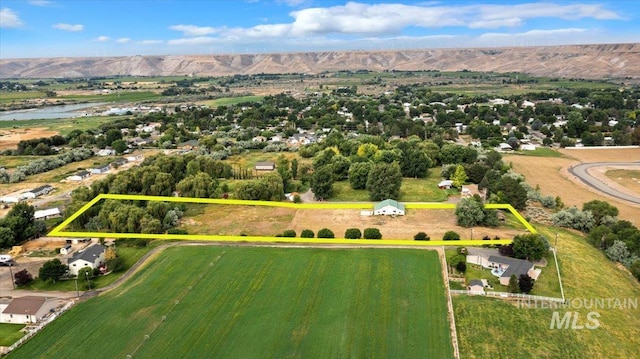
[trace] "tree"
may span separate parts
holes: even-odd
[[[351,188],[354,189],[362,189],[366,188],[366,184],[369,174],[371,167],[371,162],[357,162],[351,164],[348,175]]]
[[[443,239],[444,240],[460,240],[460,236],[457,232],[453,231],[448,231],[444,234]]]
[[[367,179],[366,187],[369,192],[369,196],[372,201],[380,201],[386,199],[399,199],[399,196],[402,179],[400,168],[397,163],[377,163],[372,166]]]
[[[314,238],[315,235],[313,231],[309,229],[304,229],[301,233],[300,237],[303,238]]]
[[[453,174],[451,177],[452,183],[453,186],[459,189],[461,188],[468,178],[465,171],[464,166],[460,165],[457,165]]]
[[[68,266],[62,264],[59,259],[56,258],[49,261],[45,262],[39,270],[39,278],[45,281],[51,280],[54,283],[68,271]]]
[[[520,289],[519,286],[517,277],[514,275],[513,274],[510,278],[507,289],[509,293],[518,293]]]
[[[14,245],[15,243],[15,237],[14,233],[11,228],[10,228],[3,226],[1,222],[0,223],[0,248],[8,248]]]
[[[477,201],[473,198],[462,198],[456,206],[455,213],[457,220],[457,224],[464,227],[470,227],[479,225],[483,223],[485,215],[484,212],[483,205]]]
[[[631,265],[630,268],[629,268],[632,274],[640,281],[640,259],[636,259]]]
[[[333,171],[335,181],[339,181],[346,180],[348,177],[351,163],[349,159],[341,155],[334,155],[331,160],[331,167]]]
[[[608,223],[603,223],[606,219],[608,217],[614,218],[618,216],[619,212],[618,208],[612,205],[605,201],[596,200],[592,200],[583,204],[582,211],[590,211],[593,215],[595,221],[595,225],[606,224]]]
[[[14,274],[15,284],[18,286],[23,286],[28,284],[33,281],[33,277],[26,269],[22,269],[24,270],[19,271]]]
[[[289,237],[293,238],[297,236],[295,230],[288,229],[290,230],[286,230],[282,233],[282,237]]]
[[[332,167],[327,165],[316,168],[312,176],[311,181],[311,188],[313,192],[316,199],[321,200],[327,199],[332,196],[333,188],[333,174]]]
[[[507,176],[503,176],[498,183],[497,187],[498,195],[501,201],[511,204],[514,208],[519,209],[524,209],[526,204],[527,196],[527,191],[520,183],[517,179]]]
[[[547,253],[549,249],[549,243],[541,234],[525,234],[523,235],[516,235],[513,240],[512,244],[513,252],[515,258],[524,259],[535,261],[542,259]]]
[[[631,254],[625,242],[618,240],[614,240],[613,244],[605,250],[605,253],[610,260],[621,263],[626,266],[632,265],[630,262],[631,258]]]
[[[415,235],[414,236],[414,240],[430,240],[430,237],[424,232],[419,232]]]
[[[291,175],[293,179],[297,179],[298,175],[298,170],[299,164],[297,158],[293,158],[291,162]]]
[[[364,233],[363,235],[364,239],[382,239],[382,235],[378,228],[366,228],[364,229]]]
[[[518,281],[518,285],[520,292],[527,294],[530,293],[534,286],[535,280],[531,278],[528,274],[521,274],[520,277]]]
[[[357,228],[348,228],[345,232],[345,238],[348,239],[360,239],[362,236],[362,232]]]
[[[519,142],[517,138],[515,137],[509,137],[507,141],[507,143],[513,150],[517,150],[519,147]]]
[[[464,273],[466,272],[467,266],[465,261],[458,261],[455,266],[456,266],[456,268],[459,272]]]
[[[319,230],[317,234],[317,238],[335,238],[335,236],[333,232],[329,229],[327,228],[323,228]]]
[[[113,150],[118,154],[121,154],[125,152],[128,148],[125,141],[121,139],[120,139],[113,141],[112,146]]]

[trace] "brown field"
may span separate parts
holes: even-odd
[[[634,192],[640,197],[640,171],[631,169],[609,169],[603,174],[611,180],[615,181],[619,185],[624,187]]]
[[[561,158],[506,155],[504,159],[507,163],[511,162],[515,171],[525,176],[526,182],[533,186],[539,185],[541,190],[544,195],[560,196],[565,205],[570,206],[574,205],[581,208],[583,203],[593,200],[601,200],[606,201],[618,207],[620,219],[635,220],[640,212],[640,207],[632,205],[617,199],[602,194],[591,189],[568,173],[567,168],[573,165],[583,162],[607,162],[636,161],[640,160],[640,149],[605,149],[571,150],[563,149],[559,151],[566,156]]]
[[[191,233],[218,235],[237,235],[241,234],[261,236],[274,236],[288,229],[294,229],[298,235],[305,229],[311,229],[316,233],[323,228],[330,228],[337,237],[343,237],[347,228],[359,228],[362,232],[365,228],[372,227],[380,229],[384,239],[412,239],[415,234],[421,231],[426,233],[434,239],[441,239],[446,231],[453,230],[459,233],[463,239],[469,239],[471,230],[456,225],[453,210],[408,210],[406,216],[400,217],[361,216],[359,209],[301,209],[248,206],[208,205],[204,207],[204,212],[183,221],[184,227]],[[478,239],[486,235],[490,237],[510,238],[527,230],[523,227],[519,229],[502,227],[494,228],[474,227],[473,232],[473,238]]]
[[[58,132],[49,130],[45,128],[36,128],[22,129],[18,129],[0,130],[0,150],[11,149],[15,149],[20,141],[32,139],[36,138],[49,137],[56,135]]]

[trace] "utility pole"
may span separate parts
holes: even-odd
[[[13,289],[16,289],[15,284],[15,280],[12,270],[12,263],[9,263],[10,277]]]
[[[78,276],[76,276],[75,285],[76,291],[76,295],[78,299],[79,297],[78,282]]]

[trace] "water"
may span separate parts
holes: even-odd
[[[34,109],[18,110],[0,112],[0,121],[26,120],[41,119],[47,119],[70,118],[84,115],[86,112],[80,110],[102,105],[106,103],[84,103],[82,104],[78,104],[55,106],[48,106]]]

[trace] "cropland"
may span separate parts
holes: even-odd
[[[120,358],[156,358],[177,355],[190,358],[308,358],[312,357],[453,358],[444,285],[437,253],[433,251],[396,249],[313,249],[188,246],[167,249],[118,288],[80,304],[52,323],[26,344],[11,354],[9,358]]]

